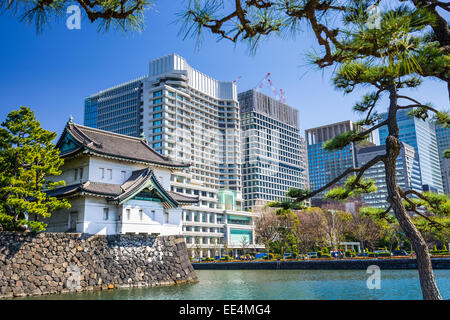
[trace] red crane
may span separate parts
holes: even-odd
[[[278,95],[278,92],[271,79],[270,78],[271,74],[269,71],[266,75],[259,83],[254,89],[261,89],[265,82],[266,81],[268,82],[271,88],[273,94],[275,98],[284,103],[286,103],[285,94],[284,90],[282,89],[280,89],[280,95]]]

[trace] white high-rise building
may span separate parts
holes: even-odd
[[[103,124],[109,126],[107,130],[122,132],[121,122],[136,128],[145,137],[149,145],[159,153],[176,161],[188,162],[190,167],[180,172],[173,172],[171,178],[171,191],[186,195],[198,196],[200,201],[196,204],[183,208],[183,233],[188,247],[198,256],[211,256],[223,254],[222,248],[226,245],[230,249],[234,249],[233,254],[237,254],[245,248],[248,253],[264,246],[255,244],[254,223],[256,213],[241,211],[242,205],[240,131],[240,119],[236,85],[230,81],[218,81],[191,67],[183,57],[173,54],[149,62],[149,75],[90,96],[85,101],[85,124],[102,129]],[[134,121],[136,113],[139,113],[138,124]],[[130,133],[135,135],[135,129],[129,129]]]

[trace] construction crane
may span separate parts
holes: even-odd
[[[285,94],[284,90],[282,89],[280,89],[280,93],[278,96],[278,92],[271,79],[270,78],[271,74],[269,71],[266,75],[258,84],[254,89],[256,90],[261,89],[266,81],[268,82],[273,94],[275,98],[284,103],[286,103]]]

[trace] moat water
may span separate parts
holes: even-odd
[[[142,299],[150,300],[167,299],[191,299],[195,300],[210,299],[214,300],[231,299],[256,299],[279,300],[299,299],[336,300],[378,300],[387,299],[394,300],[398,299],[403,300],[422,299],[417,270],[381,270],[380,289],[368,289],[367,282],[369,275],[365,270],[196,270],[200,282],[192,284],[159,287],[128,289],[123,289],[54,295],[50,295],[28,298],[29,299]],[[450,270],[435,270],[435,276],[441,293],[444,299],[450,299]]]

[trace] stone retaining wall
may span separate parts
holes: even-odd
[[[212,262],[192,263],[195,270],[239,270],[274,269],[290,269],[313,270],[365,270],[371,265],[376,265],[383,269],[417,269],[417,263],[415,258],[407,258],[403,259],[354,259],[332,260],[318,260],[296,261],[264,261],[242,262]],[[433,269],[450,269],[450,258],[432,258]]]
[[[138,287],[177,284],[199,281],[189,260],[184,239],[182,235],[157,237],[142,235],[115,235],[111,236],[89,235],[73,233],[28,233],[0,232],[0,298],[9,297],[62,293],[78,291],[108,289],[124,287]]]

